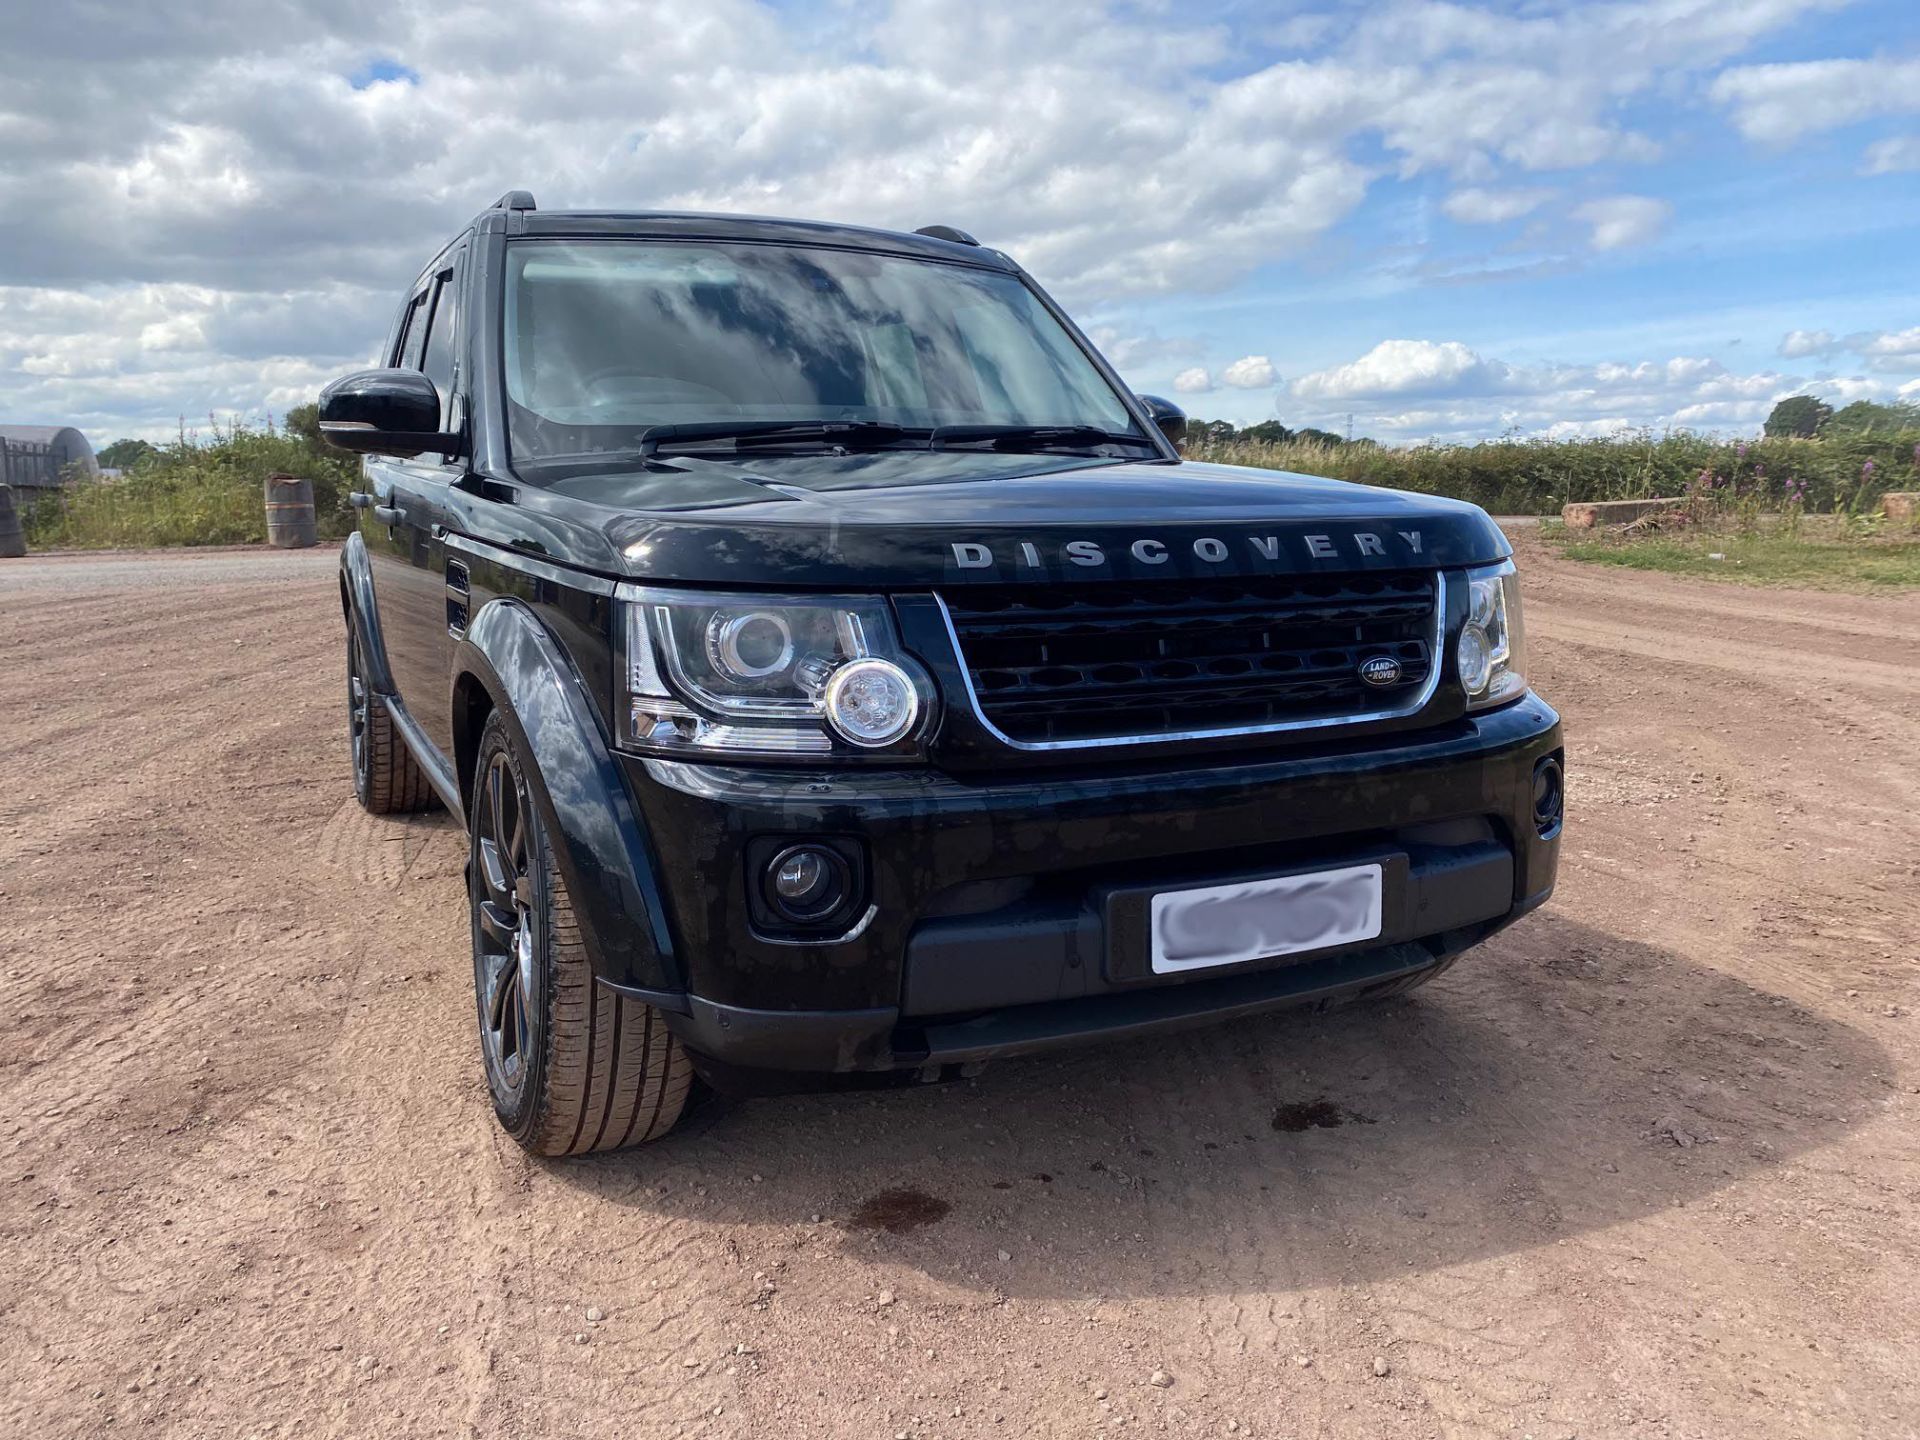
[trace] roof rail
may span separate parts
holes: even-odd
[[[942,224],[936,224],[918,228],[914,233],[951,242],[977,247],[980,243],[969,233],[954,227]]]
[[[489,209],[516,211],[534,211],[538,208],[531,192],[524,190],[511,190],[500,197]]]

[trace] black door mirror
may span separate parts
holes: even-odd
[[[441,401],[431,380],[419,371],[397,368],[381,368],[349,373],[326,386],[319,399],[318,427],[325,440],[338,447],[358,452],[410,456],[429,452],[454,453],[462,449],[462,436],[440,431]]]
[[[1141,393],[1136,397],[1145,408],[1149,417],[1171,443],[1178,445],[1185,437],[1187,425],[1187,415],[1178,406],[1161,397]]]

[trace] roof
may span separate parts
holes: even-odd
[[[925,257],[1006,271],[1017,268],[1009,258],[991,249],[916,233],[905,233],[837,223],[770,217],[692,212],[627,211],[513,211],[485,212],[508,216],[508,234],[542,237],[605,236],[732,240],[828,246]]]
[[[79,436],[80,432],[70,427],[34,425],[0,425],[0,438],[19,443],[53,445],[68,435]]]

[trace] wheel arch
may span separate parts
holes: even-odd
[[[391,696],[398,694],[385,653],[383,635],[379,621],[370,563],[364,540],[357,531],[348,536],[342,547],[339,570],[339,581],[346,622],[359,641],[364,673],[371,688],[378,693]]]
[[[601,978],[640,992],[661,1008],[685,1009],[684,973],[673,950],[655,852],[576,669],[530,607],[515,598],[496,598],[481,608],[456,646],[452,697],[454,739],[463,807],[469,813],[480,739],[490,713],[499,712],[516,746],[583,932],[594,971]]]
[[[453,682],[451,725],[454,748],[454,761],[463,815],[471,815],[476,764],[481,734],[487,719],[497,707],[494,693],[476,671],[461,668],[456,674]]]

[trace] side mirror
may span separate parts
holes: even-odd
[[[1187,427],[1187,415],[1178,406],[1163,398],[1153,395],[1141,394],[1136,397],[1145,408],[1149,417],[1170,441],[1177,445],[1184,439]]]
[[[337,447],[358,452],[408,456],[431,452],[453,453],[463,448],[463,436],[439,431],[441,403],[432,381],[420,371],[397,368],[381,368],[355,372],[331,382],[320,394],[317,425],[324,440]]]

